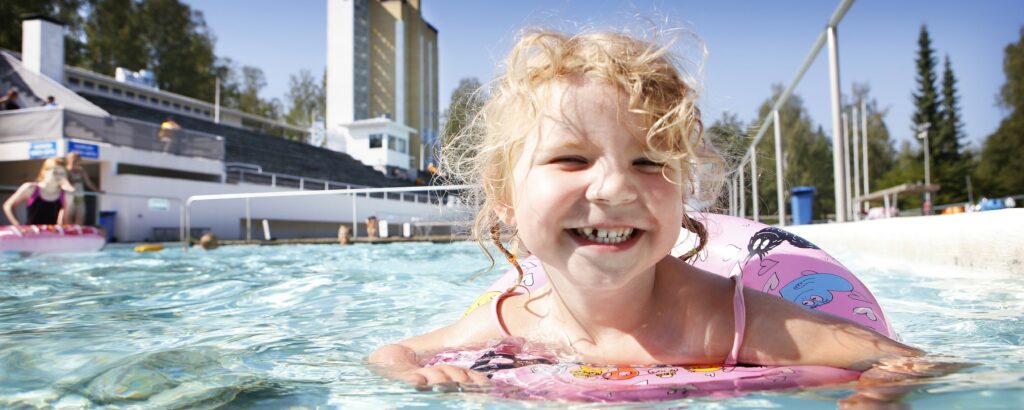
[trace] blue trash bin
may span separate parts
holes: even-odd
[[[99,214],[99,226],[104,230],[106,234],[106,238],[107,242],[114,242],[114,230],[117,211],[101,211]]]
[[[794,187],[791,191],[791,211],[794,225],[810,224],[813,219],[813,201],[816,188],[812,186],[800,186]]]

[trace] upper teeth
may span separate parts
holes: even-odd
[[[584,228],[576,228],[577,233],[592,241],[602,243],[619,243],[628,239],[635,230],[632,228],[618,228],[604,229],[588,227]]]

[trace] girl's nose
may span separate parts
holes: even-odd
[[[637,199],[637,194],[636,188],[628,173],[613,166],[599,165],[592,167],[593,179],[586,192],[586,197],[588,201],[596,203],[611,205],[619,205],[629,203]]]

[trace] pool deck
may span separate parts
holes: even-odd
[[[997,273],[1024,274],[1024,209],[1016,208],[993,211],[946,215],[895,218],[847,223],[789,226],[785,228],[832,252],[850,251],[860,255],[870,255],[912,263],[918,265]]]

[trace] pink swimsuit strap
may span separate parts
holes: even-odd
[[[746,315],[745,308],[745,303],[743,291],[744,287],[742,278],[739,276],[733,276],[732,279],[735,282],[733,303],[735,324],[734,339],[731,350],[725,361],[725,366],[733,366],[737,364],[741,347],[745,332]]]
[[[733,302],[735,326],[734,339],[730,352],[725,361],[725,366],[733,366],[737,364],[741,347],[745,332],[745,324],[746,320],[745,303],[743,292],[744,286],[741,278],[735,275],[732,279],[735,285]],[[522,294],[522,292],[512,292],[510,293],[502,293],[492,299],[491,308],[492,314],[495,324],[503,338],[512,337],[501,316],[500,309],[500,305],[507,297]]]

